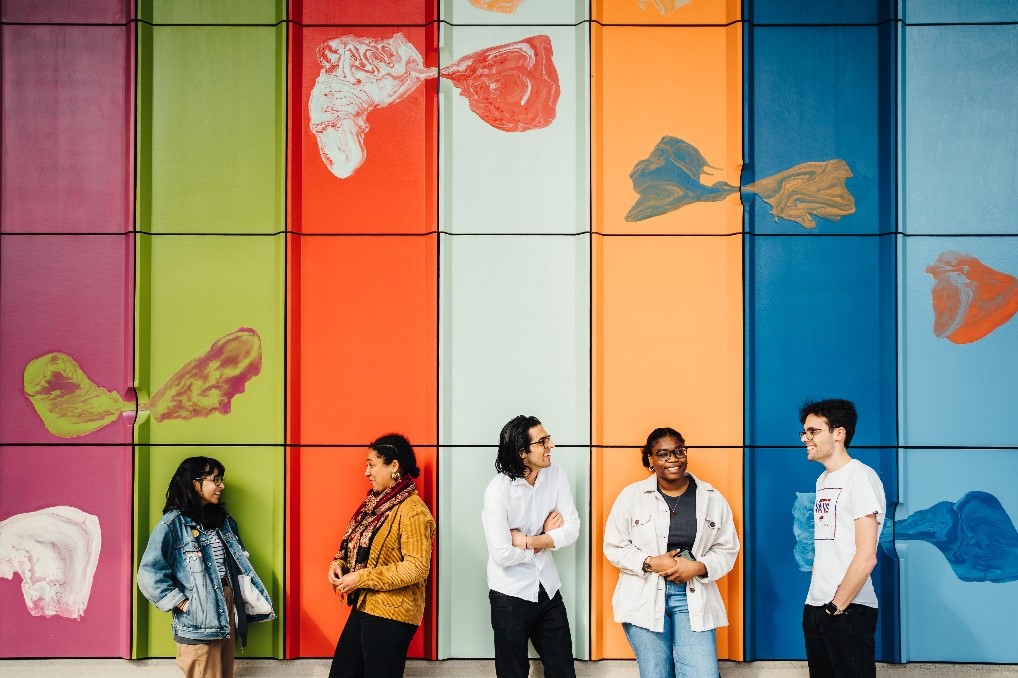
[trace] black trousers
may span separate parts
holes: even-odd
[[[546,678],[575,678],[572,650],[571,634],[566,611],[560,592],[550,599],[542,586],[536,603],[490,590],[491,620],[494,637],[496,674],[498,678],[527,678],[529,674],[529,662],[528,639],[532,642],[542,661]]]
[[[328,678],[403,678],[408,647],[418,627],[415,625],[383,618],[353,609],[338,641]]]
[[[826,612],[823,607],[805,605],[802,623],[810,678],[875,678],[875,634],[878,609],[851,603],[841,615],[833,615]]]

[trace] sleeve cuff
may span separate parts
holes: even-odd
[[[170,611],[180,603],[186,599],[185,595],[178,589],[174,589],[155,604],[158,610],[165,612]]]

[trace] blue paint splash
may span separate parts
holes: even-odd
[[[890,545],[894,540],[927,542],[939,549],[959,579],[966,582],[1006,583],[1018,580],[1018,530],[998,499],[994,495],[980,491],[969,491],[956,503],[945,501],[915,512],[903,520],[894,522],[893,534],[890,519],[884,522],[879,540],[880,544]],[[800,570],[808,573],[812,568],[814,556],[813,533],[813,506],[816,493],[797,493],[792,509],[795,541],[794,556]]]

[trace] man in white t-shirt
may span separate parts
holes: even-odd
[[[575,678],[570,627],[561,592],[561,583],[552,552],[576,542],[579,534],[580,522],[566,475],[562,467],[551,463],[551,452],[555,446],[548,432],[536,417],[519,415],[502,428],[495,467],[498,472],[485,490],[482,519],[489,554],[487,572],[495,653],[495,668],[497,678],[525,678],[529,675],[528,640],[532,642],[542,661],[547,678]]]
[[[887,506],[882,483],[874,470],[849,456],[848,447],[853,437],[858,417],[853,403],[841,398],[806,403],[799,412],[803,428],[799,438],[805,443],[808,459],[824,464],[825,470],[816,481],[816,499],[814,507],[815,558],[802,621],[810,678],[876,677],[874,652],[878,602],[870,575],[877,562],[877,542]]]

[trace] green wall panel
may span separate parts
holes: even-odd
[[[273,233],[283,230],[285,209],[285,182],[286,26],[154,26],[138,25],[138,156],[137,225],[141,231],[165,233]]]
[[[133,567],[136,576],[138,564],[152,530],[161,518],[168,483],[180,462],[188,456],[213,456],[226,467],[226,489],[223,494],[227,508],[237,521],[241,538],[255,568],[270,594],[277,619],[249,626],[248,644],[242,656],[238,648],[238,656],[283,658],[283,559],[284,550],[283,499],[284,457],[282,447],[240,447],[218,448],[179,446],[137,448],[135,463],[135,551]],[[133,654],[134,658],[175,656],[175,645],[172,636],[170,614],[159,612],[134,586]]]
[[[190,236],[141,236],[138,241],[136,380],[140,405],[137,439],[140,444],[283,444],[284,280],[284,237]],[[235,353],[228,351],[204,370],[181,369],[203,356],[211,360],[217,357],[217,341],[245,327],[255,330],[260,337],[261,371],[242,384],[231,377]],[[190,385],[176,407],[182,415],[166,417],[167,406],[148,401],[169,382]],[[235,393],[227,406],[224,393]]]
[[[138,0],[138,15],[141,20],[155,24],[275,24],[286,19],[287,0]]]

